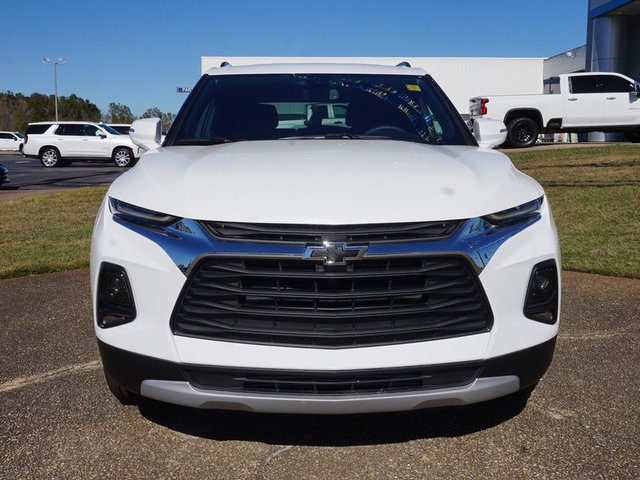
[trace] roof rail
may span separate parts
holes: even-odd
[[[220,68],[227,67],[227,66],[231,66],[230,62],[224,61],[220,64]]]
[[[411,68],[411,67],[410,63],[406,61],[402,61],[395,66],[400,67],[407,67]]]

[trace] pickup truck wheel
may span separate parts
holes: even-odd
[[[633,131],[631,132],[627,132],[625,135],[629,142],[638,143],[640,142],[640,131]]]
[[[538,136],[539,130],[537,123],[529,117],[521,117],[513,120],[509,123],[507,139],[509,146],[516,148],[520,148],[532,146],[536,141]]]
[[[52,147],[46,147],[41,151],[39,156],[41,163],[44,167],[49,168],[57,167],[62,165],[62,158],[59,152],[56,148]]]
[[[118,147],[113,153],[113,160],[118,167],[128,167],[133,165],[134,161],[134,157],[133,153],[130,149],[123,147]]]

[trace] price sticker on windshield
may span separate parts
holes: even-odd
[[[417,85],[410,84],[406,84],[406,86],[407,90],[411,91],[415,91],[420,92],[421,90],[419,86]]]

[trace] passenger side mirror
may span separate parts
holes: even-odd
[[[504,123],[499,120],[483,118],[478,118],[473,120],[472,131],[474,136],[480,147],[485,148],[493,148],[502,144],[505,142],[507,135],[507,129]]]
[[[160,119],[156,117],[152,118],[147,118],[134,121],[129,130],[129,135],[134,144],[146,150],[151,150],[161,146],[161,142],[162,124]]]
[[[636,81],[634,81],[634,92],[638,95],[640,95],[640,82]]]

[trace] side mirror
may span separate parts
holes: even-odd
[[[160,119],[156,117],[152,118],[147,118],[134,121],[129,130],[129,135],[134,144],[146,150],[151,150],[161,146],[161,140],[162,124]]]
[[[105,139],[107,136],[107,135],[101,132],[99,132],[98,135],[101,139]]]
[[[640,95],[640,82],[636,81],[634,81],[634,92],[638,95]]]
[[[480,147],[485,148],[493,148],[502,144],[506,141],[507,133],[507,129],[504,123],[499,120],[484,118],[478,118],[473,120],[472,131],[474,136]]]

